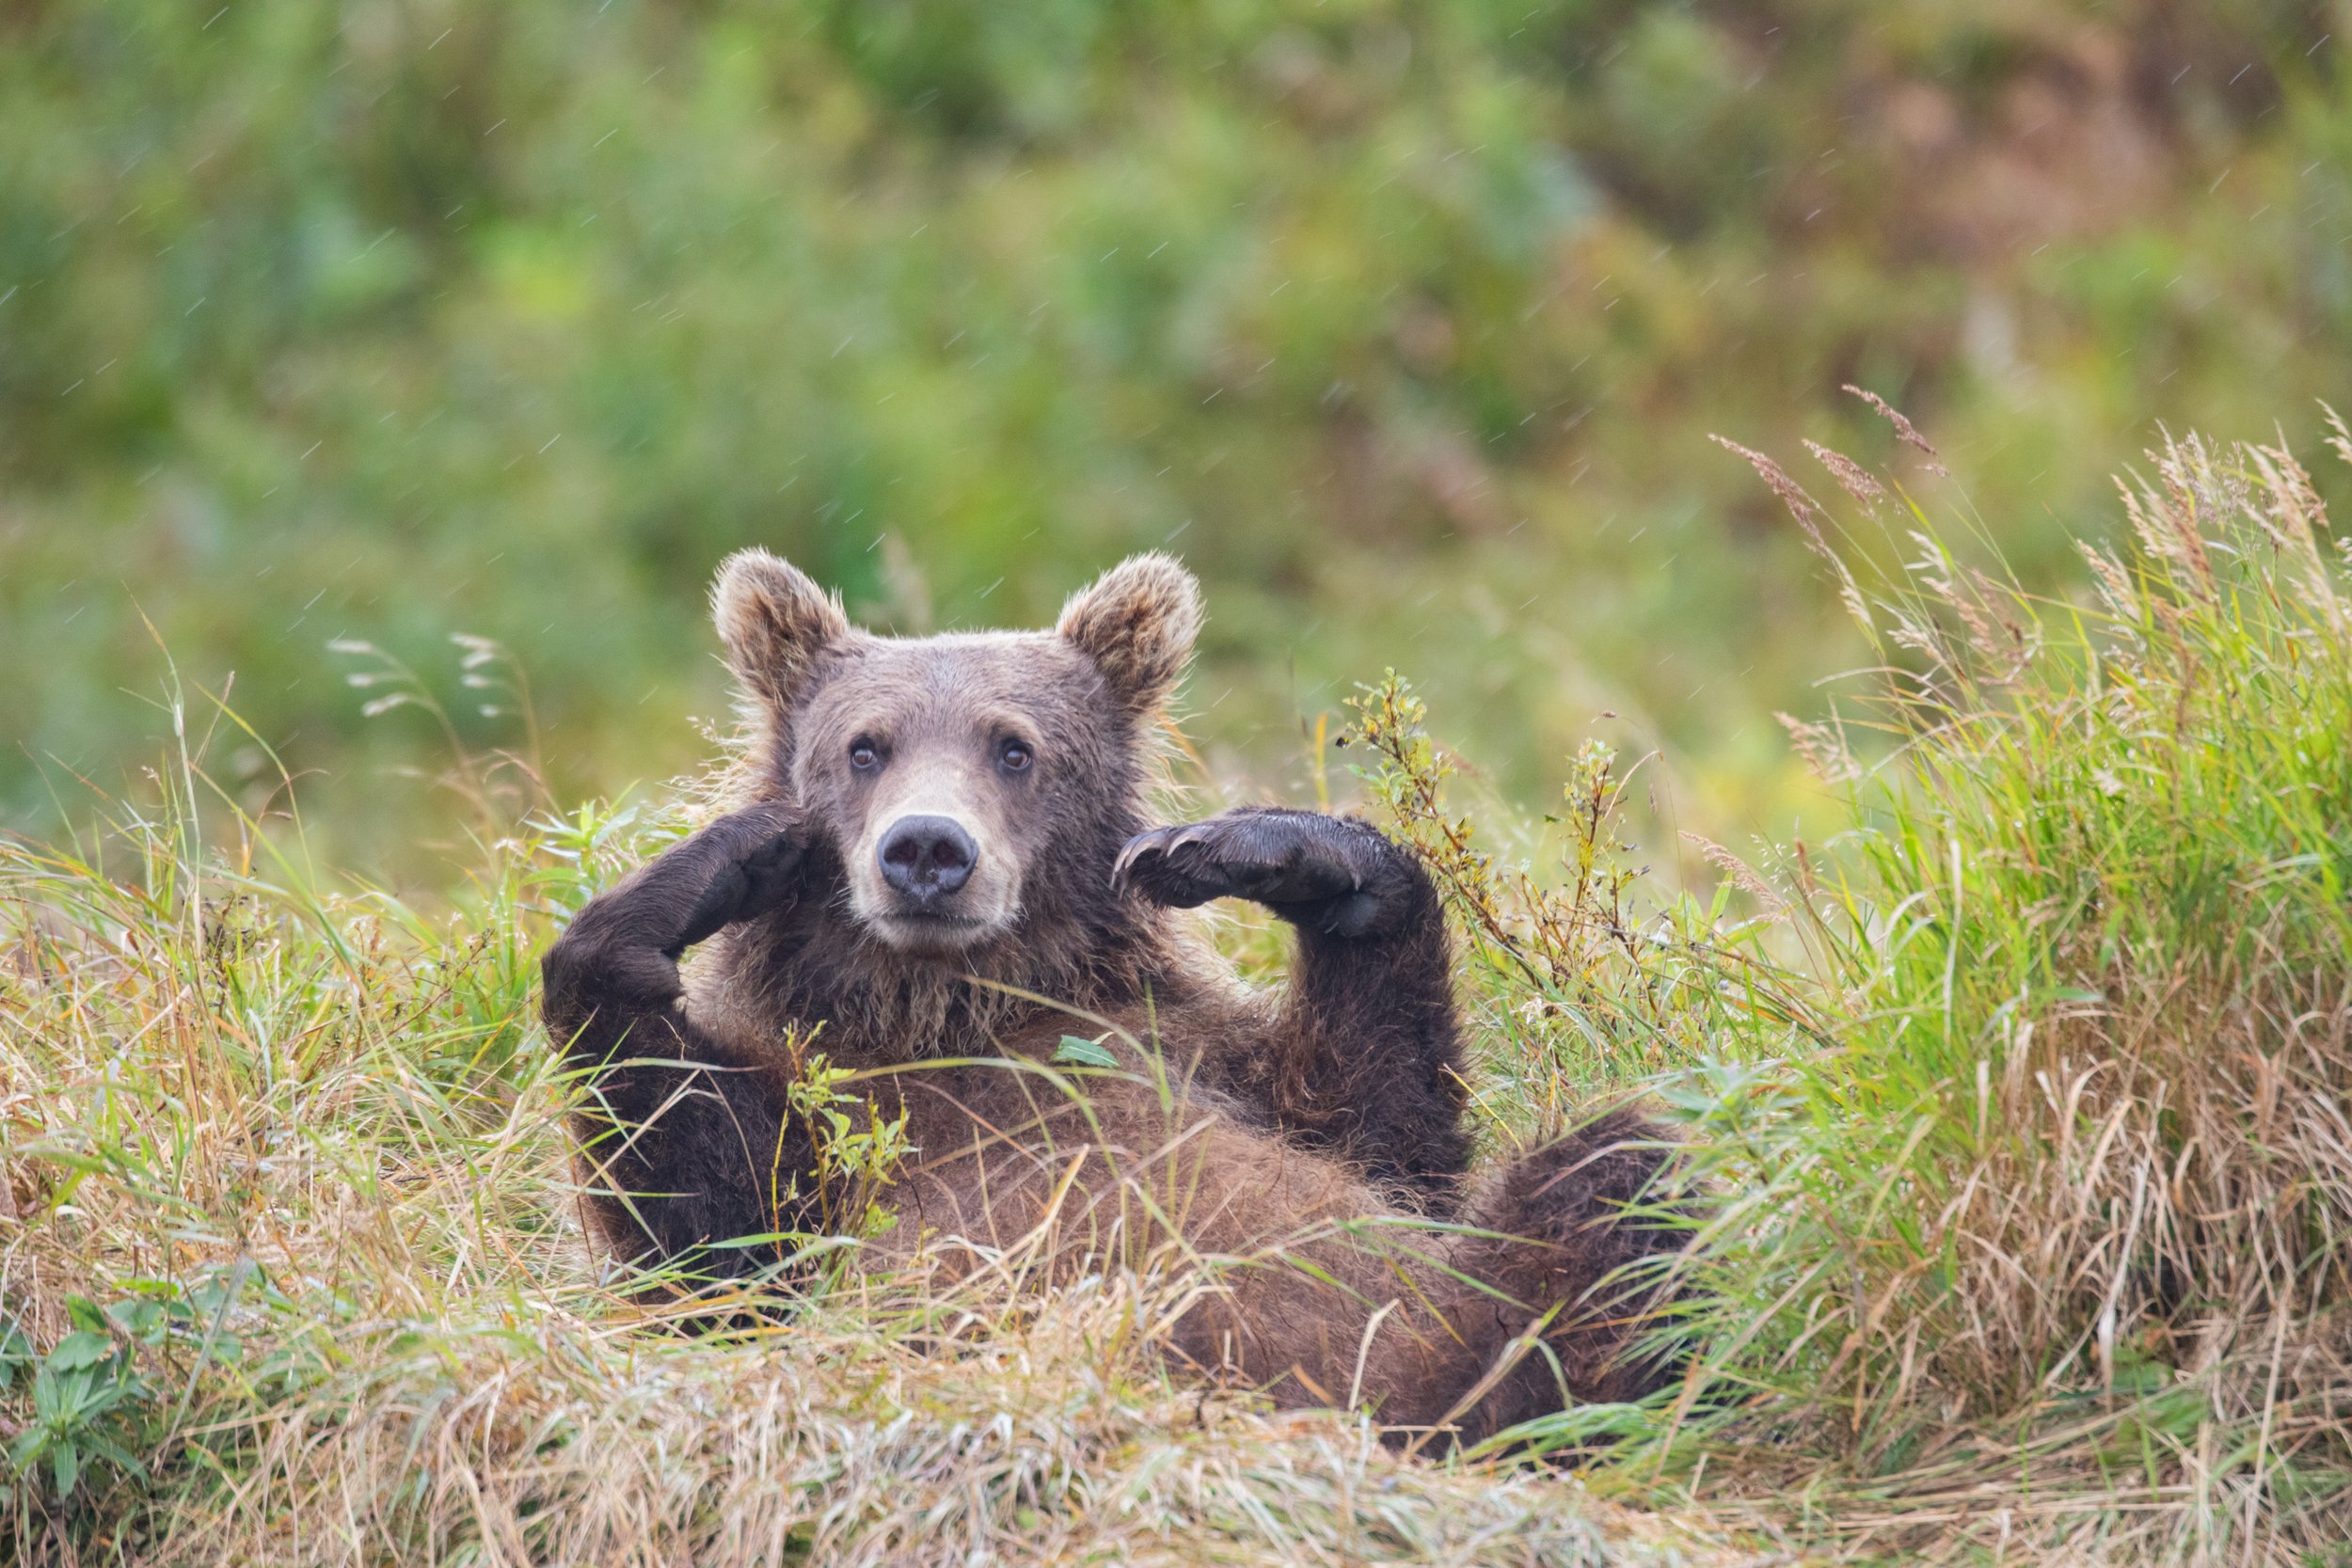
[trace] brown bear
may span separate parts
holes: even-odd
[[[715,617],[754,727],[733,809],[586,905],[545,958],[545,1020],[592,1089],[577,1119],[595,1230],[625,1260],[677,1262],[721,1277],[789,1275],[787,1234],[820,1231],[834,1212],[812,1127],[789,1108],[796,1041],[853,1070],[913,1146],[886,1194],[898,1223],[863,1245],[883,1256],[1042,1252],[1061,1278],[1106,1266],[1208,1261],[1213,1283],[1177,1321],[1169,1354],[1296,1405],[1362,1399],[1385,1423],[1478,1437],[1572,1402],[1629,1398],[1659,1381],[1658,1364],[1629,1352],[1645,1319],[1622,1279],[1676,1245],[1676,1231],[1620,1212],[1650,1193],[1669,1155],[1654,1127],[1624,1110],[1486,1173],[1472,1176],[1448,937],[1438,895],[1416,856],[1357,818],[1251,807],[1184,826],[1152,827],[1146,813],[1165,705],[1187,662],[1201,613],[1194,578],[1160,554],[1132,558],[1069,601],[1054,631],[899,639],[863,632],[803,573],[760,550],[725,562],[714,586]],[[1288,985],[1253,993],[1176,911],[1228,895],[1258,901],[1296,930]],[[1070,1034],[1101,1040],[1080,1055],[1117,1069],[1068,1064]]]

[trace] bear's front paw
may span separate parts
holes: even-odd
[[[739,849],[734,863],[744,879],[744,895],[734,918],[746,918],[779,904],[798,888],[809,840],[796,811],[778,802],[762,802],[724,819],[737,827]]]
[[[1189,909],[1221,896],[1239,896],[1265,905],[1286,918],[1339,935],[1361,935],[1376,923],[1403,855],[1368,823],[1317,813],[1245,807],[1201,822],[1152,830],[1129,840],[1114,865],[1113,880],[1159,904]]]
[[[691,906],[666,949],[675,953],[702,941],[729,925],[754,917],[785,901],[797,888],[808,840],[794,812],[780,802],[762,802],[713,821],[665,856],[661,864],[677,866],[679,877],[690,885],[700,882]]]

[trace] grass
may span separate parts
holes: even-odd
[[[114,827],[91,847],[0,846],[8,941],[0,971],[0,1113],[7,1126],[0,1286],[9,1325],[0,1431],[15,1473],[0,1502],[0,1555],[33,1562],[1277,1561],[1620,1562],[1692,1560],[1662,1528],[1546,1476],[1404,1460],[1354,1414],[1272,1415],[1243,1394],[1211,1394],[1169,1377],[1152,1349],[1200,1281],[1116,1275],[1040,1300],[1014,1261],[973,1276],[848,1277],[787,1322],[712,1338],[617,1288],[580,1240],[562,1113],[576,1092],[532,1021],[535,952],[564,913],[678,828],[666,815],[541,816],[479,846],[465,895],[429,914],[374,888],[333,888],[224,800],[209,799],[196,736],[150,778],[151,803],[114,802]],[[469,816],[512,815],[518,770],[469,758]]]
[[[310,866],[293,818],[253,819],[205,782],[214,705],[174,702],[167,758],[86,843],[0,846],[0,1432],[11,1467],[0,1534],[18,1560],[82,1562],[1693,1561],[1782,1552],[1822,1560],[2327,1565],[2352,1537],[2352,589],[2309,483],[2286,453],[2184,441],[2126,487],[2127,547],[2090,555],[2076,598],[2035,599],[1936,534],[1901,490],[1821,454],[1846,498],[1833,515],[1769,458],[1755,459],[1836,568],[1884,665],[1844,709],[1791,727],[1851,823],[1823,846],[1695,847],[1723,875],[1704,899],[1661,888],[1619,840],[1641,769],[1588,749],[1547,823],[1462,813],[1417,699],[1393,677],[1366,690],[1345,736],[1374,806],[1427,855],[1459,916],[1488,1142],[1534,1137],[1597,1096],[1646,1085],[1685,1123],[1708,1199],[1687,1263],[1689,1376],[1650,1407],[1580,1412],[1521,1432],[1515,1452],[1404,1459],[1350,1413],[1281,1414],[1168,1377],[1152,1349],[1201,1275],[1112,1273],[1041,1294],[1010,1256],[970,1275],[846,1273],[792,1318],[713,1337],[618,1289],[580,1242],[560,1115],[574,1091],[531,1021],[533,953],[571,908],[678,828],[683,810],[549,812],[513,759],[464,759],[472,873],[461,894],[427,908]],[[1888,731],[1896,760],[1864,777],[1844,738],[1864,724]],[[1279,950],[1240,917],[1223,934],[1253,969]]]
[[[1725,1200],[1700,1252],[1702,1362],[1676,1429],[1645,1457],[1714,1508],[1799,1512],[1834,1540],[1882,1550],[2174,1562],[2343,1562],[2352,1532],[2352,600],[2310,482],[2285,451],[2217,451],[2194,439],[2169,444],[2125,489],[2129,553],[2085,550],[2093,593],[2042,602],[1959,563],[1898,495],[1853,485],[1856,522],[1880,510],[1909,558],[1882,599],[1857,605],[1890,666],[1867,721],[1897,733],[1900,770],[1855,792],[1855,828],[1823,868],[1798,860],[1774,909],[1788,938],[1807,952],[1826,1048],[1715,1066],[1681,1090]],[[1769,463],[1767,475],[1819,538],[1828,517]],[[1804,732],[1828,774],[1852,775],[1834,729]]]

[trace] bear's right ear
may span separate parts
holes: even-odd
[[[1197,580],[1173,557],[1153,551],[1128,558],[1067,602],[1057,622],[1057,632],[1089,654],[1116,698],[1131,714],[1155,714],[1172,692],[1187,662],[1203,616]]]
[[[849,635],[850,626],[837,596],[826,594],[806,574],[765,550],[754,546],[732,554],[720,566],[711,594],[714,621],[724,644],[729,667],[747,690],[780,715],[789,711],[815,659],[825,647]]]

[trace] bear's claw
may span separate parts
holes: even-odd
[[[1368,825],[1311,812],[1246,808],[1200,822],[1154,829],[1130,840],[1114,863],[1113,880],[1164,905],[1188,909],[1222,896],[1242,896],[1286,913],[1302,913],[1359,895],[1379,855],[1395,851]]]

